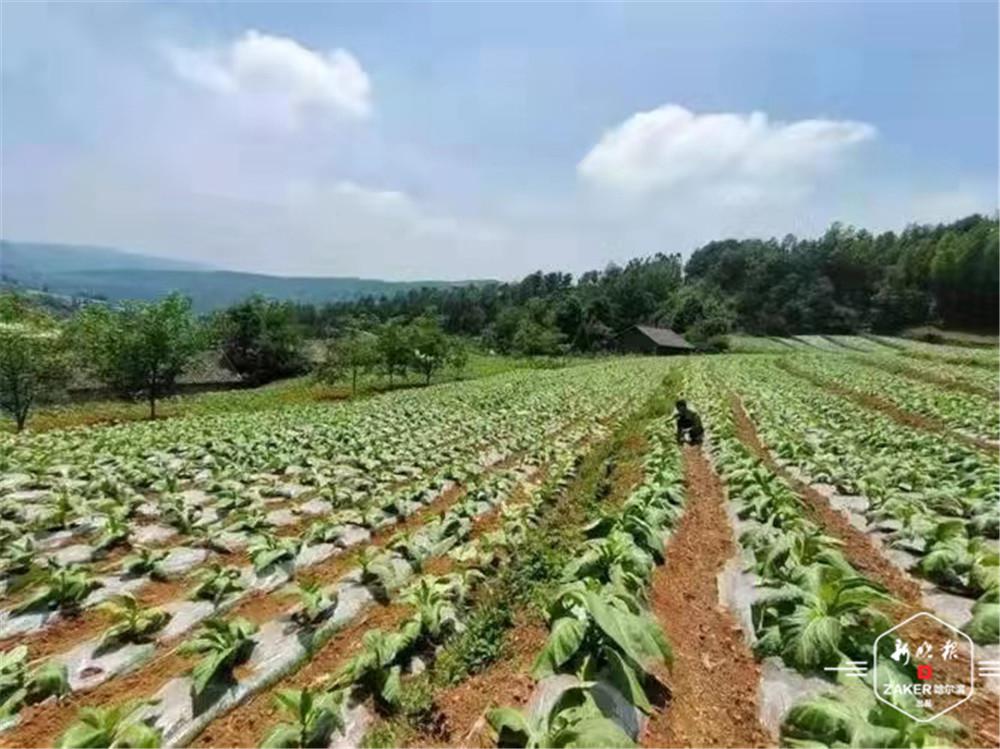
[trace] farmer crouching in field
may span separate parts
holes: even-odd
[[[682,443],[685,441],[693,445],[700,445],[703,439],[704,431],[700,417],[694,411],[687,408],[687,403],[683,400],[677,400],[675,417],[677,424],[677,442]]]

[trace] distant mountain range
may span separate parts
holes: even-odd
[[[196,310],[204,312],[228,306],[256,293],[275,298],[313,304],[353,300],[368,295],[392,295],[423,287],[443,287],[490,282],[486,281],[423,281],[399,282],[347,277],[288,277],[220,270],[195,263],[179,261],[108,248],[61,244],[0,241],[0,280],[62,296],[101,298],[110,301],[157,299],[175,290],[190,297]]]

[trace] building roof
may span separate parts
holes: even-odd
[[[692,350],[695,348],[686,341],[679,334],[668,328],[662,328],[640,325],[634,326],[638,331],[646,336],[659,346],[678,349]]]

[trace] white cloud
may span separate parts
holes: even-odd
[[[321,216],[325,213],[342,217],[350,216],[354,225],[370,224],[378,227],[378,233],[386,237],[394,236],[404,240],[435,240],[465,242],[472,246],[498,242],[504,233],[496,227],[474,219],[459,218],[435,211],[403,191],[367,187],[350,180],[340,180],[330,184],[318,182],[296,184],[285,193],[284,203],[292,209],[313,217]]]
[[[193,191],[189,185],[161,175],[155,165],[114,165],[108,158],[60,160],[58,184],[49,183],[44,190],[4,193],[5,235],[10,238],[103,245],[212,264],[221,268],[289,275],[355,276],[397,279],[444,278],[448,279],[516,275],[540,260],[537,246],[512,269],[508,266],[513,246],[519,250],[523,238],[509,236],[506,227],[483,216],[458,213],[408,192],[341,179],[303,175],[289,177],[274,173],[268,181],[269,189]],[[10,167],[19,174],[39,165],[36,159],[14,159]],[[188,183],[204,182],[202,160],[195,159]]]
[[[788,194],[807,190],[818,176],[837,166],[856,146],[877,136],[876,128],[864,122],[813,119],[787,123],[771,121],[763,112],[698,114],[670,103],[651,111],[637,113],[606,133],[578,164],[577,173],[589,183],[631,194],[676,190],[699,190],[722,202],[736,204],[752,203],[772,193]]]
[[[3,144],[3,233],[10,238],[115,246],[231,268],[286,274],[352,275],[394,278],[515,277],[535,269],[580,271],[658,251],[683,252],[719,237],[815,236],[836,219],[876,230],[901,228],[909,221],[949,220],[973,210],[996,210],[996,174],[962,174],[924,158],[919,172],[873,151],[861,170],[844,168],[875,133],[868,124],[815,119],[781,124],[761,114],[695,114],[674,106],[636,115],[617,125],[579,165],[580,182],[612,189],[563,189],[577,162],[548,147],[550,119],[539,125],[542,140],[521,141],[519,130],[483,126],[483,111],[464,124],[483,141],[473,160],[466,134],[451,143],[448,128],[428,141],[426,123],[453,116],[449,109],[406,118],[407,107],[427,105],[420,89],[396,94],[392,109],[400,116],[384,127],[347,127],[372,113],[372,85],[357,60],[330,41],[309,50],[298,41],[251,32],[221,38],[217,46],[156,47],[155,39],[186,39],[175,22],[115,25],[111,15],[137,16],[136,10],[109,6],[107,15],[35,3],[17,7],[35,20],[5,26],[5,89],[18,113]],[[33,121],[59,125],[50,133],[37,133]],[[453,94],[476,93],[467,77]],[[513,146],[524,159],[507,165]],[[905,139],[886,151],[906,151]],[[511,103],[501,90],[496,107]],[[523,117],[546,116],[528,108]],[[379,62],[391,72],[393,59]]]
[[[245,112],[270,117],[286,127],[297,127],[310,114],[331,114],[356,118],[368,117],[372,109],[370,79],[356,58],[343,48],[322,53],[306,48],[293,39],[265,34],[254,30],[250,30],[227,46],[196,49],[174,45],[164,46],[164,52],[174,72],[184,80],[234,101]]]

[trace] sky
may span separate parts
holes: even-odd
[[[239,270],[281,274],[417,279],[516,278],[537,269],[578,272],[659,252],[688,254],[700,244],[725,237],[815,236],[837,221],[878,231],[996,211],[998,170],[998,13],[996,3],[289,3],[0,3],[0,125],[0,237],[109,246]]]

